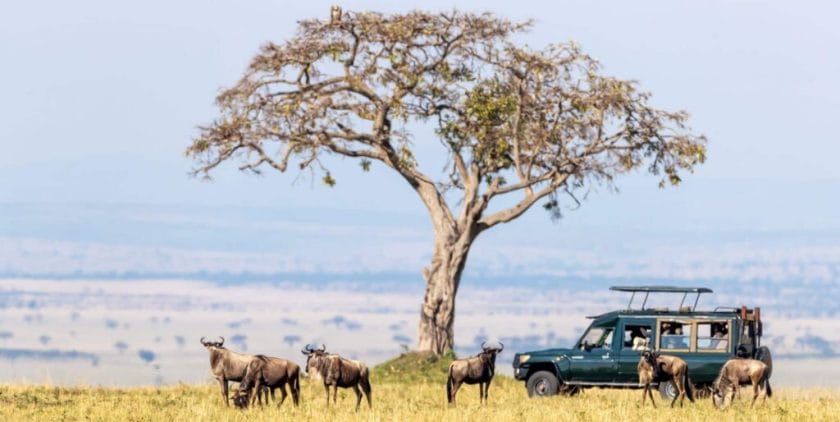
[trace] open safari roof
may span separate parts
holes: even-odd
[[[686,287],[664,286],[612,286],[609,290],[633,293],[632,294],[626,310],[632,310],[633,302],[637,293],[643,293],[644,297],[640,310],[644,310],[650,293],[671,293],[682,294],[682,299],[677,309],[678,311],[695,312],[700,295],[704,293],[713,293],[712,289],[701,287]],[[684,306],[687,297],[689,293],[696,294],[693,306]]]

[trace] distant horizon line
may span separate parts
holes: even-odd
[[[209,282],[223,285],[230,284],[261,284],[312,283],[323,282],[332,283],[377,282],[386,285],[390,282],[399,284],[417,282],[420,287],[426,285],[419,270],[415,272],[400,271],[340,272],[278,272],[262,273],[245,271],[239,272],[222,271],[218,272],[201,271],[193,272],[165,272],[143,271],[106,272],[41,273],[0,271],[0,280],[91,281],[178,281]],[[658,285],[693,285],[700,284],[717,285],[731,283],[731,279],[715,278],[678,279],[673,278],[620,276],[614,277],[597,276],[589,277],[536,273],[523,275],[505,274],[480,275],[466,274],[461,279],[462,284],[480,281],[484,284],[510,285],[512,281],[516,283],[532,283],[537,286],[543,286],[551,284],[568,284],[584,282],[593,285],[609,287],[616,283],[622,283]],[[766,283],[779,284],[785,282],[757,279],[747,283]],[[801,283],[801,280],[789,280],[786,282]]]

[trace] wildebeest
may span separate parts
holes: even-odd
[[[228,381],[238,382],[242,381],[246,373],[247,368],[254,356],[239,353],[229,350],[224,347],[224,338],[220,336],[221,342],[213,342],[205,341],[203,336],[200,340],[201,344],[209,351],[211,371],[220,384],[223,398],[226,405],[229,406],[228,385]]]
[[[679,357],[667,355],[662,355],[657,352],[649,350],[645,350],[641,355],[637,368],[639,379],[639,383],[644,386],[642,404],[644,405],[646,397],[649,396],[654,407],[656,407],[653,395],[650,387],[652,382],[657,381],[662,382],[670,380],[675,386],[678,392],[673,399],[670,406],[673,407],[678,397],[680,400],[680,404],[682,408],[686,395],[692,403],[694,400],[694,393],[692,385],[689,379],[687,363]]]
[[[501,342],[484,342],[481,346],[483,351],[473,357],[455,360],[449,365],[447,384],[447,400],[450,405],[456,405],[456,394],[463,383],[470,384],[479,384],[480,390],[480,402],[486,403],[490,384],[493,378],[495,371],[495,362],[497,354],[503,350],[504,346]]]
[[[368,368],[364,363],[343,358],[339,355],[326,353],[324,344],[317,348],[308,344],[301,352],[308,357],[304,368],[312,379],[319,379],[323,381],[326,393],[327,405],[329,405],[329,388],[333,386],[333,403],[336,403],[338,388],[353,388],[357,398],[356,411],[360,406],[363,391],[370,409],[372,407],[371,388]]]
[[[250,401],[251,406],[258,400],[262,404],[261,394],[262,388],[268,388],[273,399],[275,389],[279,388],[281,392],[281,398],[278,406],[282,405],[287,397],[286,384],[289,385],[294,405],[299,406],[300,385],[299,381],[300,367],[295,363],[285,359],[256,355],[248,365],[246,373],[239,386],[239,394],[234,399],[234,404],[238,407],[247,407]],[[258,394],[251,394],[255,390]],[[268,403],[268,396],[265,401]]]
[[[727,388],[731,389],[730,402],[735,399],[736,393],[740,398],[740,387],[742,384],[751,383],[753,390],[753,397],[751,407],[759,396],[759,389],[764,389],[763,403],[767,397],[772,397],[772,389],[769,382],[770,372],[768,365],[759,360],[751,359],[735,358],[727,361],[722,368],[712,387],[712,400],[714,405],[719,408],[723,407],[725,403],[725,397]]]

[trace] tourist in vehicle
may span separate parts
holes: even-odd
[[[637,351],[641,351],[646,349],[648,345],[648,339],[649,335],[645,332],[649,330],[642,327],[633,327],[631,332],[632,344],[632,350]]]
[[[724,340],[728,333],[726,327],[719,324],[713,324],[711,328],[713,332],[712,335],[712,339],[710,343],[710,348],[719,350],[726,349],[727,345],[727,341]]]

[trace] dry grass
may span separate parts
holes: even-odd
[[[281,408],[273,405],[243,411],[223,406],[218,386],[212,385],[119,389],[97,388],[69,388],[42,386],[0,386],[0,420],[8,421],[19,420],[172,421],[193,420],[234,421],[259,421],[290,417],[297,420],[398,420],[402,421],[421,420],[520,420],[645,421],[744,420],[826,420],[836,418],[840,403],[840,392],[828,389],[791,389],[779,388],[768,402],[750,409],[747,402],[742,401],[724,410],[714,409],[708,399],[686,404],[684,409],[668,409],[660,399],[660,408],[639,408],[640,390],[609,390],[591,389],[575,397],[557,397],[545,399],[528,399],[522,383],[500,376],[490,389],[490,404],[483,406],[478,405],[478,389],[474,386],[465,386],[459,395],[459,406],[449,409],[445,403],[444,383],[425,382],[413,384],[391,381],[377,383],[373,378],[374,409],[369,411],[365,406],[358,412],[354,412],[355,397],[351,390],[340,390],[338,406],[325,407],[323,387],[302,380],[302,403],[300,408],[292,408],[290,398]]]

